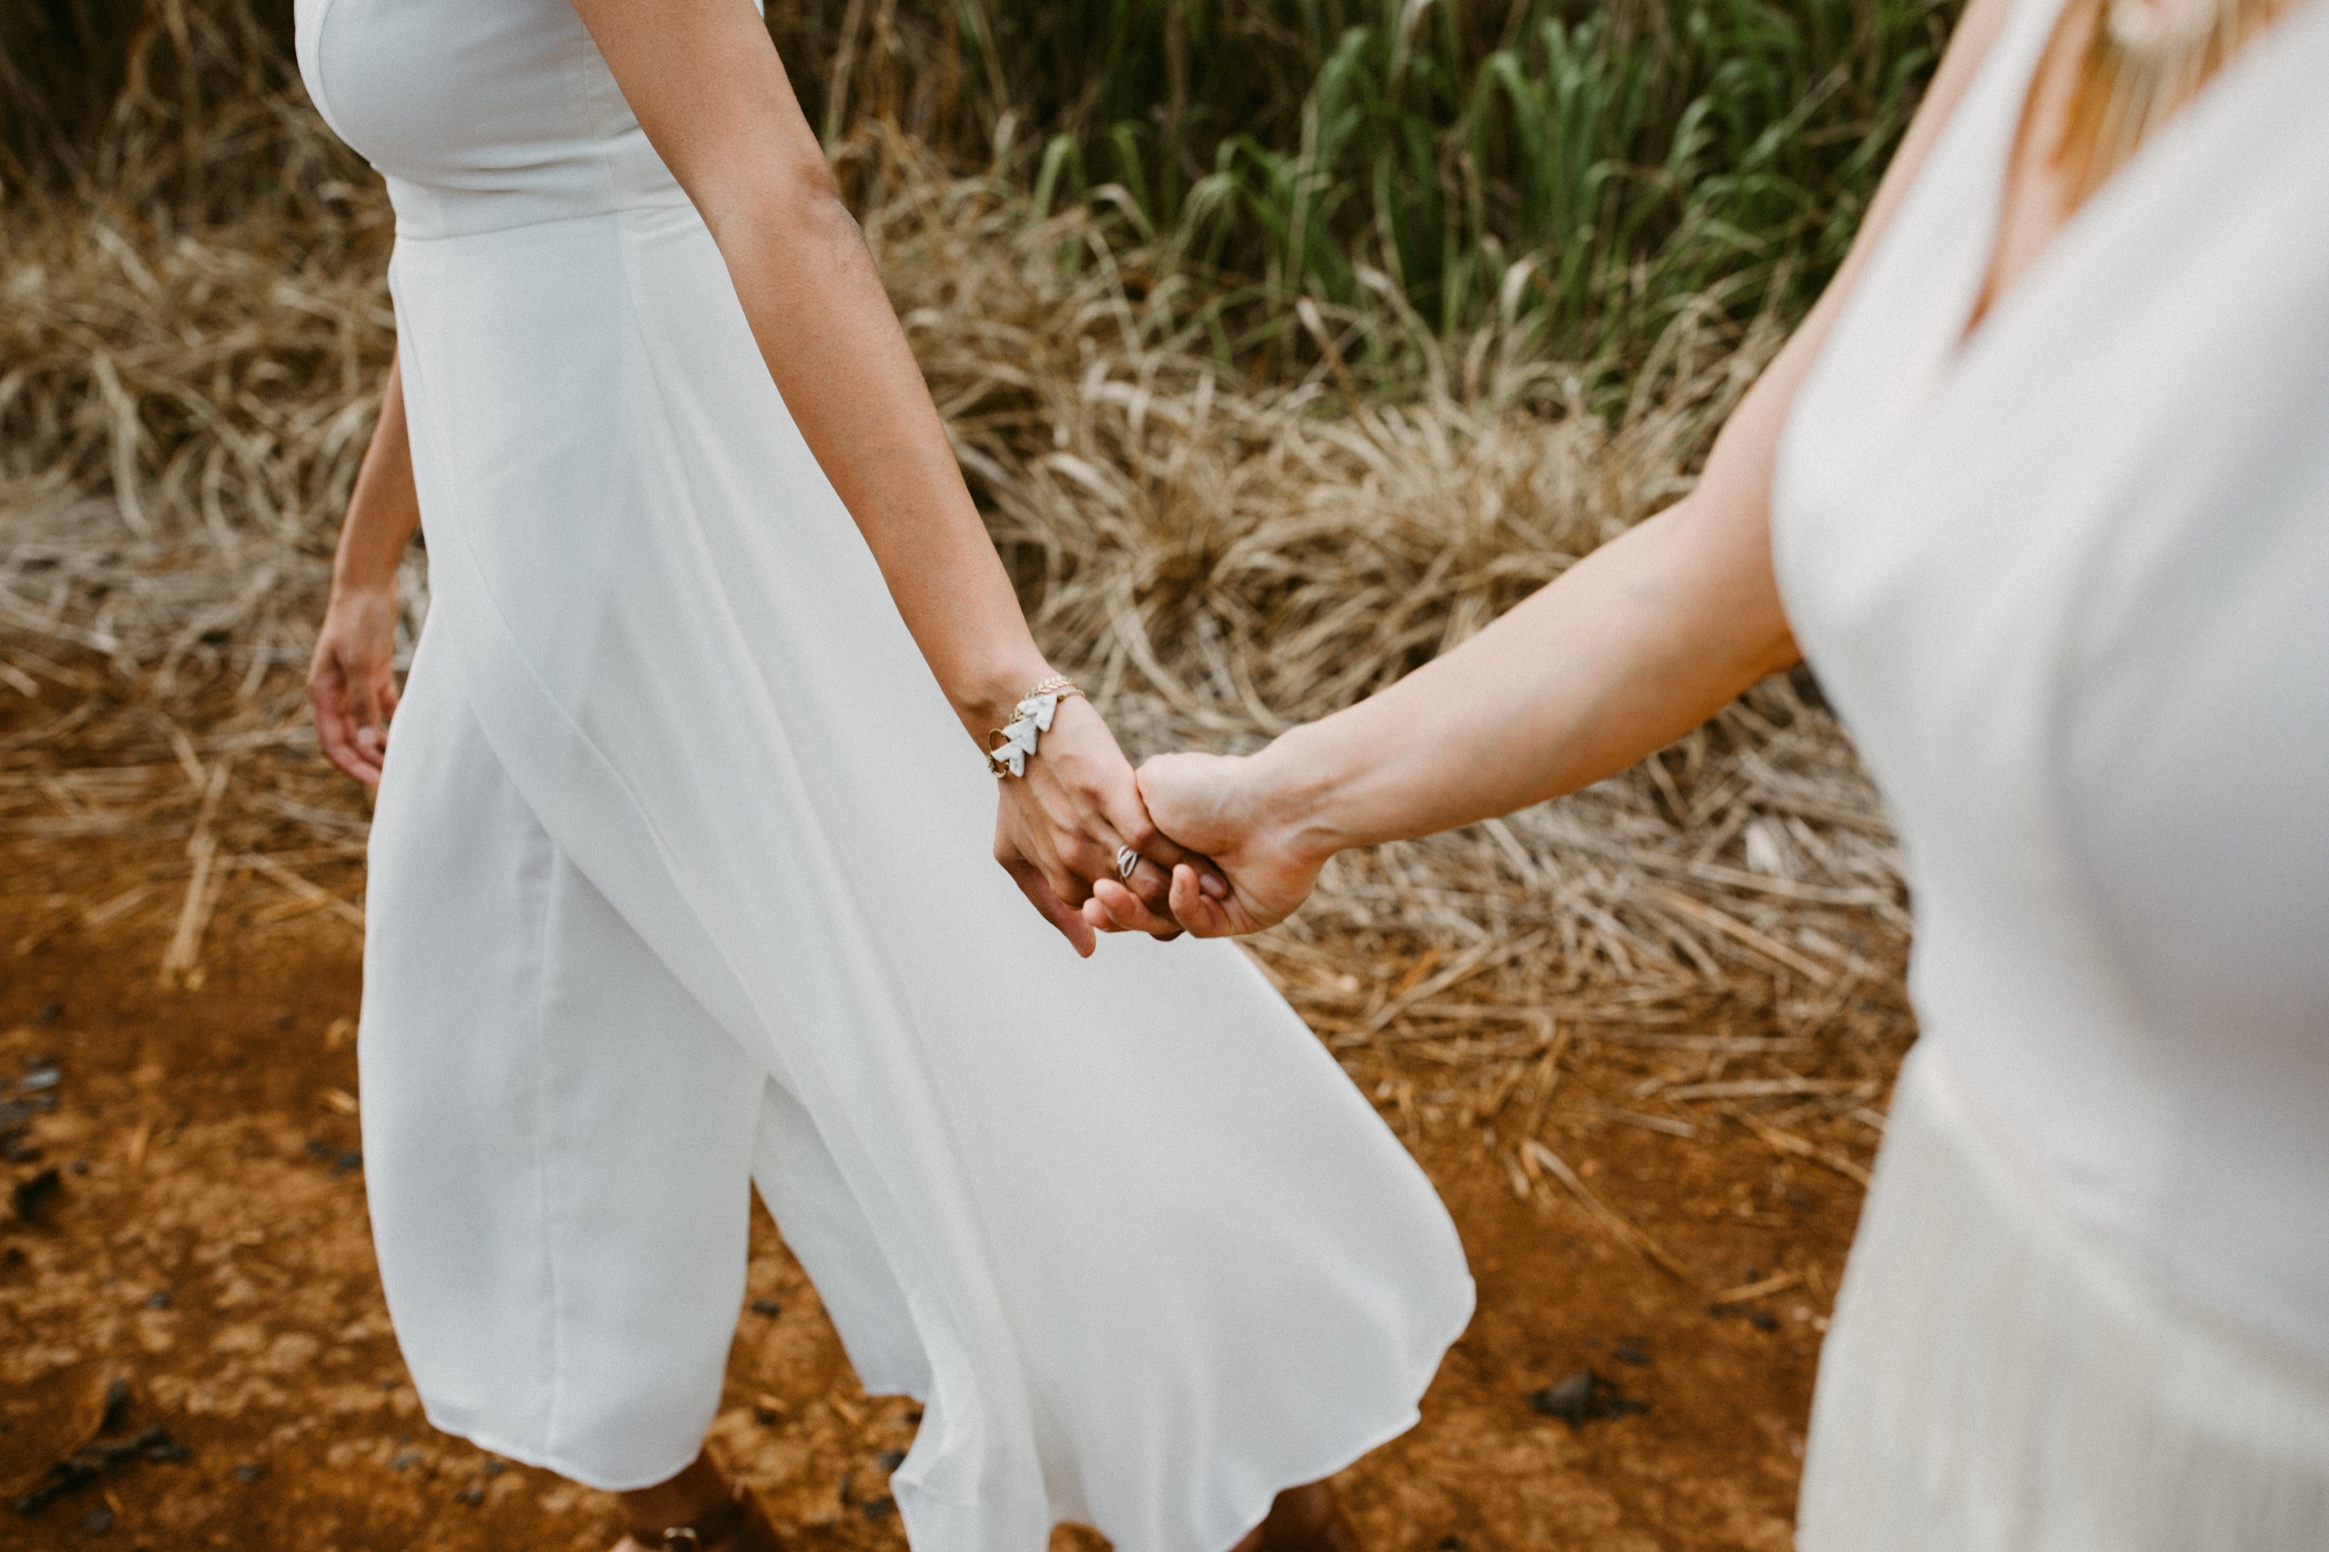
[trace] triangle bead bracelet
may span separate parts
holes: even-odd
[[[1027,761],[1037,753],[1039,735],[1052,727],[1059,702],[1084,693],[1065,677],[1053,676],[1037,684],[1014,706],[1015,717],[1003,728],[990,731],[987,758],[990,770],[997,778],[1024,777]]]

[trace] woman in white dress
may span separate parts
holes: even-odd
[[[1058,1520],[1090,1521],[1128,1552],[1351,1545],[1320,1479],[1403,1429],[1473,1298],[1454,1229],[1426,1180],[1316,1042],[1234,947],[1127,941],[1089,964],[1088,880],[1120,874],[1161,905],[1178,852],[1146,823],[1130,768],[1086,700],[1029,695],[1049,680],[871,264],[750,0],[298,0],[298,59],[316,106],[385,175],[396,210],[397,365],[345,529],[311,683],[326,752],[380,790],[372,837],[360,1068],[371,1212],[391,1317],[430,1420],[489,1449],[618,1493],[638,1544],[767,1549],[772,1533],[701,1454],[743,1291],[750,1178],[817,1285],[865,1386],[924,1399],[921,1429],[891,1485],[912,1543],[931,1552],[1038,1552]],[[391,671],[395,564],[418,522],[427,533],[432,603],[399,708]],[[998,788],[979,746],[1009,722],[1019,747]],[[1123,896],[1121,920],[1175,930]]]
[[[1143,767],[1142,789],[1161,828],[1224,868],[1235,892],[1216,902],[1184,866],[1171,901],[1195,932],[1249,930],[1294,908],[1336,848],[1427,833],[1558,795],[1632,764],[1802,652],[1817,672],[1897,816],[1919,921],[1910,984],[1924,1033],[1905,1064],[1819,1374],[1798,1519],[1804,1552],[2318,1552],[2329,1540],[2329,0],[1974,0],[1837,280],[1723,431],[1694,495],[1600,550],[1473,640],[1381,695],[1241,760],[1174,754]],[[1097,923],[1130,897],[1104,883],[1087,909]]]

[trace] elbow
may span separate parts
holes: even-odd
[[[838,222],[853,231],[856,225],[843,201],[832,168],[819,152],[800,152],[749,161],[698,194],[695,201],[716,242],[726,251],[731,240],[747,230],[801,235],[820,232]]]

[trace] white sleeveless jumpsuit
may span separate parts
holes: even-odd
[[[2019,0],[1801,390],[1779,457],[1773,524],[1777,571],[1795,633],[1898,817],[1918,919],[1910,982],[1923,1033],[1904,1070],[1819,1374],[1799,1519],[1802,1552],[2318,1552],[2329,1547],[2329,2],[2301,0],[2089,201],[1967,340],[1964,331],[1995,245],[2009,152],[2060,0]]]
[[[1310,1034],[1231,945],[1115,939],[1081,962],[992,862],[993,783],[917,654],[862,540],[785,412],[705,225],[647,142],[568,0],[299,0],[299,62],[317,107],[387,178],[399,225],[391,278],[433,599],[389,749],[373,833],[360,1065],[371,1209],[391,1316],[430,1420],[491,1450],[612,1490],[658,1482],[689,1462],[713,1413],[742,1292],[751,1177],[822,1294],[866,1386],[923,1397],[927,1415],[893,1487],[917,1547],[1040,1552],[1055,1520],[1089,1520],[1128,1552],[1219,1552],[1264,1514],[1276,1490],[1326,1474],[1401,1431],[1473,1302],[1459,1242],[1429,1183]]]

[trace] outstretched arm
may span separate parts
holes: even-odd
[[[1052,672],[1028,630],[1007,575],[974,507],[936,411],[868,251],[750,0],[573,0],[648,137],[696,205],[723,255],[766,363],[802,434],[869,544],[905,622],[968,733],[983,749],[989,730],[1005,726],[1019,697]],[[1089,702],[1067,700],[1024,778],[1003,782],[996,855],[1038,907],[1086,954],[1092,931],[1074,908],[1088,898],[1090,879],[1114,876],[1118,843],[1145,856],[1117,920],[1164,934],[1176,929],[1146,906],[1164,906],[1169,869],[1188,855],[1158,834],[1144,812],[1129,765]]]
[[[1770,549],[1768,500],[1778,440],[1793,402],[1863,268],[2002,23],[2011,0],[1973,0],[1835,281],[1723,428],[1693,494],[1593,553],[1475,637],[1364,703],[1288,733],[1251,758],[1167,755],[1144,766],[1140,782],[1151,813],[1167,834],[1218,862],[1233,888],[1222,900],[1177,877],[1171,901],[1180,923],[1203,936],[1253,931],[1284,918],[1306,897],[1326,859],[1342,848],[1434,833],[1562,795],[1627,767],[1695,727],[1761,678],[1799,657],[1776,587]],[[1114,927],[1125,896],[1103,883],[1085,912],[1097,926]]]

